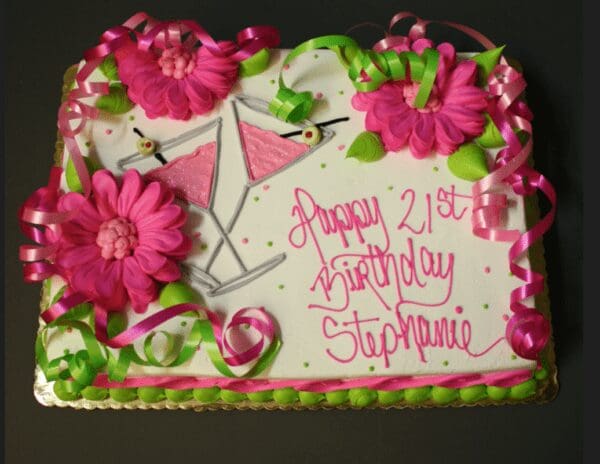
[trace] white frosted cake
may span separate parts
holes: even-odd
[[[494,183],[487,191],[473,188],[511,161],[493,163],[507,146],[489,103],[493,84],[476,84],[482,68],[472,54],[455,54],[451,45],[408,45],[405,67],[414,71],[367,92],[358,91],[335,50],[312,49],[284,61],[291,50],[266,49],[245,60],[268,61],[226,83],[227,64],[213,62],[184,36],[176,47],[157,34],[149,51],[133,42],[119,47],[85,78],[87,82],[111,83],[110,98],[92,93],[77,96],[78,80],[68,97],[98,110],[77,134],[68,132],[55,180],[60,186],[55,211],[68,217],[46,231],[55,254],[47,259],[54,272],[46,273],[35,391],[41,403],[79,407],[281,408],[483,404],[549,398],[555,385],[545,303],[533,293],[510,294],[526,284],[515,269],[531,269],[529,254],[510,252],[519,235],[531,229],[530,200],[508,181]],[[315,105],[301,120],[282,117],[272,102],[279,88],[287,89],[280,76],[297,91],[312,91]],[[417,83],[415,58],[433,51],[437,65],[425,103],[419,100],[427,72]],[[75,142],[89,172],[88,193],[80,163],[70,157]],[[486,231],[513,231],[512,240],[492,240]],[[483,214],[477,201],[494,203],[496,209]],[[137,37],[153,36],[151,23]],[[523,110],[505,120],[525,119]],[[221,77],[203,76],[203,68]],[[396,57],[407,51],[391,48]],[[527,343],[531,331],[539,338]]]

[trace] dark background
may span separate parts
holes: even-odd
[[[582,389],[581,211],[581,69],[581,7],[578,2],[506,0],[496,2],[435,0],[421,1],[322,1],[248,0],[241,4],[225,1],[58,1],[35,4],[12,0],[6,9],[6,110],[5,114],[6,184],[6,338],[6,458],[9,463],[75,463],[200,461],[207,462],[348,462],[473,462],[496,463],[580,462],[582,453]],[[368,20],[385,25],[398,10],[410,10],[427,19],[443,19],[470,25],[500,44],[507,43],[506,53],[522,62],[529,85],[527,98],[534,112],[535,166],[554,182],[559,198],[558,218],[552,230],[544,237],[561,392],[554,402],[544,405],[379,411],[259,412],[243,411],[198,413],[179,411],[82,411],[39,406],[32,393],[39,286],[23,284],[16,246],[23,241],[16,222],[17,207],[33,190],[46,183],[52,159],[62,78],[65,68],[79,60],[85,49],[96,44],[101,32],[143,9],[158,19],[196,19],[216,38],[232,38],[240,28],[268,22],[281,28],[282,47],[289,48],[310,37],[346,31],[351,26]],[[478,50],[474,41],[441,26],[430,26],[431,37],[453,41],[459,50]],[[352,33],[367,47],[380,38],[373,28]]]

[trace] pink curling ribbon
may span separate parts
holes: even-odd
[[[531,112],[525,103],[517,99],[527,87],[523,76],[507,64],[500,63],[490,75],[488,81],[489,92],[494,97],[489,104],[488,111],[492,120],[507,143],[507,147],[498,153],[494,168],[490,174],[473,185],[472,191],[474,199],[472,221],[474,234],[487,240],[514,242],[509,251],[509,265],[511,272],[526,283],[511,292],[510,307],[513,314],[507,325],[506,336],[514,352],[522,358],[536,360],[550,338],[550,324],[537,310],[524,304],[524,300],[542,293],[544,289],[544,277],[540,274],[515,263],[550,227],[554,219],[557,200],[555,191],[551,183],[542,175],[526,164],[533,147],[532,137]],[[551,204],[551,209],[542,219],[529,230],[523,233],[517,230],[507,230],[502,227],[501,214],[507,203],[506,194],[497,191],[504,185],[510,185],[515,193],[522,196],[532,195],[538,190],[543,192]],[[520,129],[530,135],[526,143],[523,147],[513,129]]]
[[[221,57],[227,56],[231,59],[238,62],[245,60],[264,48],[272,48],[278,46],[280,42],[279,32],[276,28],[269,26],[259,26],[249,27],[239,32],[236,37],[238,49],[233,52],[227,52],[199,25],[195,21],[184,20],[180,21],[171,21],[159,23],[137,38],[138,48],[142,50],[148,50],[152,47],[163,49],[197,41],[201,42],[206,49],[216,56]],[[184,35],[188,38],[183,39]]]
[[[425,36],[427,25],[433,23],[439,23],[458,30],[469,36],[478,42],[487,49],[491,49],[496,48],[495,44],[484,35],[474,29],[464,25],[447,21],[424,20],[411,12],[404,11],[396,14],[391,19],[386,33],[386,37],[374,44],[373,49],[378,52],[382,52],[401,45],[407,45]],[[408,36],[396,35],[392,34],[393,27],[398,23],[408,18],[413,18],[416,20],[409,30]]]

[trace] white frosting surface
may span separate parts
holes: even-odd
[[[406,150],[368,164],[345,158],[347,148],[364,128],[364,114],[351,108],[352,85],[332,52],[319,51],[298,57],[285,72],[286,82],[298,90],[308,89],[323,94],[310,118],[316,123],[347,116],[351,120],[327,126],[334,135],[311,152],[269,178],[251,185],[229,239],[248,270],[284,253],[286,258],[272,269],[238,289],[216,296],[207,296],[207,290],[193,281],[192,285],[204,295],[207,305],[227,320],[241,307],[264,306],[274,319],[284,345],[272,366],[259,377],[286,379],[336,378],[485,372],[534,367],[535,362],[515,357],[504,337],[510,292],[521,282],[508,274],[508,244],[482,240],[472,235],[470,220],[470,183],[457,178],[447,169],[445,156],[432,156],[418,161]],[[213,212],[226,228],[248,181],[233,105],[239,93],[267,101],[275,95],[277,76],[286,50],[274,51],[271,66],[264,74],[240,80],[233,93],[210,114],[183,121],[146,118],[140,106],[121,116],[105,115],[89,124],[86,134],[80,136],[80,146],[86,151],[85,142],[91,141],[89,151],[107,168],[118,173],[117,161],[136,152],[135,127],[159,143],[221,117],[222,127]],[[324,234],[317,218],[310,223],[323,257],[323,263],[308,228],[305,246],[300,247],[302,233],[296,195],[308,216],[313,209],[308,197],[325,209],[353,207],[359,218],[364,216],[357,202],[363,202],[375,216],[374,197],[384,221],[361,230],[363,244],[356,229],[345,232],[346,248],[341,233]],[[189,234],[201,233],[187,262],[204,269],[221,235],[206,212],[190,207]],[[413,331],[428,320],[434,337],[434,324],[456,325],[456,338],[461,345],[467,330],[471,331],[467,349],[425,346],[420,352]],[[219,375],[202,348],[191,361],[179,367],[166,369],[132,366],[129,374]],[[298,129],[265,114],[254,111],[238,101],[239,120],[280,134]],[[222,283],[241,274],[233,254],[225,244],[216,257],[210,273]],[[369,243],[386,251],[386,259],[400,269],[399,275],[389,271],[390,285],[376,285],[384,281],[383,268],[369,265],[376,261],[357,257],[367,253]],[[162,153],[167,160],[191,153],[199,146],[216,140],[215,127],[203,134]],[[55,333],[49,346],[50,358],[81,346],[76,333]],[[523,199],[512,194],[507,218],[510,227],[525,230]],[[356,267],[370,275],[364,290],[350,291],[346,305],[344,285],[352,286],[345,270]],[[177,318],[164,324],[164,330],[184,336],[189,330],[191,319]],[[149,157],[130,165],[144,172],[161,165],[155,158]],[[128,312],[131,324],[161,309],[156,301],[143,316]],[[425,276],[431,258],[446,277]],[[451,191],[459,195],[454,197],[456,219],[446,218]],[[328,300],[319,279],[328,272],[332,283]],[[398,311],[404,322],[415,321],[410,333],[398,322]],[[390,355],[380,355],[383,336]],[[418,274],[411,282],[410,268]]]

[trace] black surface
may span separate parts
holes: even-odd
[[[13,0],[8,7],[5,36],[11,38],[7,49],[6,98],[6,300],[6,456],[9,463],[45,462],[49,463],[162,462],[322,462],[476,462],[495,463],[580,462],[582,450],[581,262],[581,193],[580,182],[581,120],[579,103],[581,99],[580,10],[578,3],[511,0],[499,2],[434,0],[423,1],[248,1],[241,5],[222,1],[139,2],[118,0],[96,2],[62,1],[35,4]],[[62,75],[107,28],[121,22],[136,11],[146,10],[155,17],[196,19],[217,38],[230,38],[244,26],[267,23],[281,27],[283,46],[288,48],[312,36],[342,32],[363,20],[384,24],[398,10],[411,10],[425,18],[439,18],[471,25],[499,43],[509,44],[506,52],[524,64],[530,105],[535,114],[535,159],[537,168],[553,181],[559,194],[559,216],[545,242],[561,390],[557,399],[550,404],[503,407],[388,411],[254,412],[248,411],[195,413],[179,411],[80,411],[41,407],[32,396],[34,348],[39,286],[23,284],[16,246],[23,241],[16,224],[16,209],[29,193],[46,182],[52,159]],[[439,26],[431,26],[432,36],[452,39],[459,49],[474,49],[474,42]],[[377,39],[375,30],[365,29],[356,33],[366,47]]]

